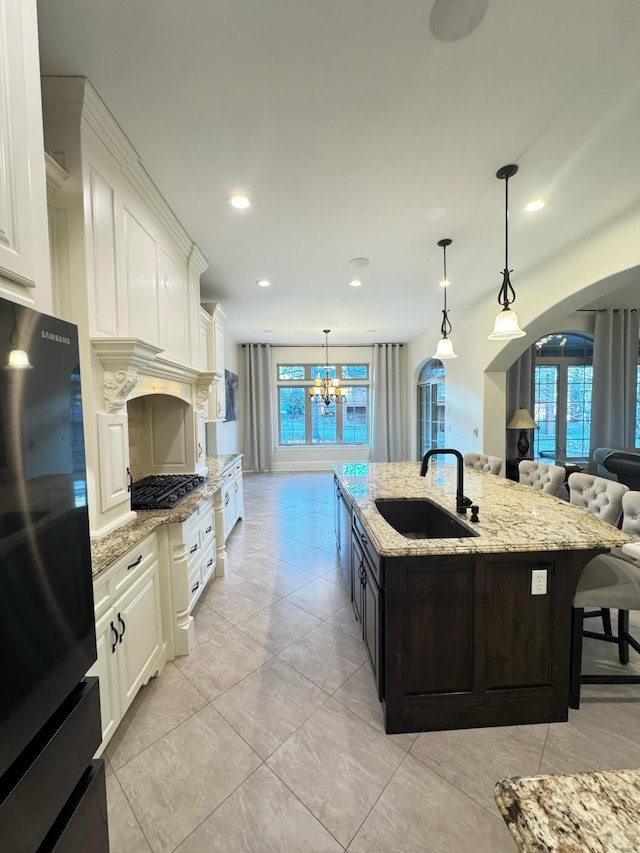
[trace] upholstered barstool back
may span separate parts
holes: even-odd
[[[584,473],[574,473],[569,476],[568,480],[570,503],[586,508],[590,513],[616,527],[622,514],[622,496],[629,491],[628,487],[620,483],[603,478]]]
[[[503,460],[496,456],[473,453],[466,453],[464,456],[464,462],[465,466],[472,469],[486,472],[497,475],[499,474],[502,468]]]
[[[560,466],[537,462],[530,460],[522,460],[519,464],[518,468],[519,482],[550,494],[557,496],[564,485],[565,475],[565,469]]]
[[[581,683],[614,683],[640,683],[640,675],[585,675],[581,673],[581,658],[582,636],[603,640],[617,645],[621,664],[629,663],[629,646],[640,654],[640,644],[629,632],[629,610],[640,610],[640,491],[627,491],[622,497],[623,520],[621,529],[637,541],[597,556],[587,564],[580,575],[573,602],[572,649],[572,665],[570,707],[579,708]],[[595,613],[603,616],[604,634],[583,630],[583,618],[591,614],[584,613],[585,608],[597,608]],[[613,636],[609,613],[612,608],[618,611],[618,636]]]

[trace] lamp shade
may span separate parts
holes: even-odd
[[[526,334],[519,326],[517,315],[512,309],[507,309],[499,312],[496,318],[493,331],[488,336],[488,340],[504,340],[522,337]]]
[[[441,338],[438,342],[436,350],[432,357],[436,359],[443,359],[456,358],[458,357],[454,350],[452,341],[448,338]]]
[[[534,421],[529,412],[526,408],[518,408],[507,425],[506,429],[517,429],[521,430],[532,429],[539,429],[538,424]]]

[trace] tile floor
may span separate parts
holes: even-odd
[[[369,667],[337,562],[333,533],[333,487],[329,473],[305,474],[245,475],[245,520],[238,523],[228,542],[228,572],[209,584],[196,610],[197,645],[192,654],[169,663],[138,695],[106,751],[111,853],[314,852],[405,853],[514,853],[516,848],[492,800],[495,780],[512,775],[640,767],[640,687],[584,687],[582,707],[566,723],[386,736]],[[614,666],[615,649],[587,639],[585,651],[591,665]],[[640,672],[640,657],[631,664]]]

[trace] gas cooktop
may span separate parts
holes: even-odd
[[[197,474],[189,474],[185,475],[151,475],[132,483],[131,490],[131,506],[132,510],[151,509],[163,509],[175,507],[195,490],[201,486],[207,481],[205,477]]]

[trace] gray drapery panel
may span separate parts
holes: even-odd
[[[372,462],[395,462],[404,460],[404,420],[405,406],[404,402],[405,372],[404,366],[405,360],[403,344],[375,344],[373,350],[373,412],[372,435]]]
[[[535,420],[534,409],[535,386],[534,379],[535,357],[535,346],[530,346],[509,369],[507,373],[506,414],[507,424],[518,408],[526,408]],[[507,430],[507,459],[514,459],[518,457],[517,441],[520,434],[520,430]],[[533,442],[530,438],[531,448],[531,456],[533,456]]]
[[[253,344],[244,344],[243,351],[245,378],[243,392],[244,416],[243,442],[244,468],[251,471],[272,471],[273,451],[272,401],[271,386],[271,345]]]
[[[591,458],[594,449],[600,447],[633,448],[635,444],[636,378],[640,318],[636,309],[608,309],[596,312],[594,338],[592,400],[590,442]]]

